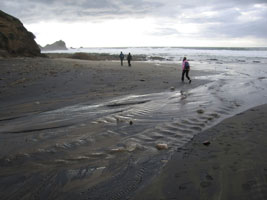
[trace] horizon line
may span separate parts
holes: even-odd
[[[66,47],[69,49],[75,49],[92,48],[238,48],[242,49],[249,48],[267,48],[267,46],[235,46],[120,46],[98,46],[86,47],[80,46],[82,47]]]

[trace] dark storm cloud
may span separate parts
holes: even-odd
[[[82,20],[99,21],[113,18],[134,17],[138,18],[147,17],[155,17],[159,22],[161,18],[168,19],[174,23],[172,19],[176,19],[183,23],[199,24],[205,26],[204,33],[199,33],[206,36],[223,35],[229,37],[235,37],[252,36],[266,38],[267,10],[267,0],[208,0],[210,1],[202,0],[140,0],[76,0],[77,1],[69,0],[2,0],[0,3],[0,9],[21,19],[25,23],[29,23],[49,20],[66,21],[78,21]],[[180,35],[179,30],[174,29],[171,24],[165,25],[156,31],[154,35]],[[207,12],[213,12],[213,15],[206,15]]]

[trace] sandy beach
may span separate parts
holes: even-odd
[[[232,97],[225,104],[218,104],[226,101],[217,94],[224,85],[225,80],[218,80],[212,86],[210,75],[218,75],[218,71],[191,70],[192,83],[182,83],[180,65],[159,63],[133,62],[132,67],[120,66],[120,61],[95,61],[60,58],[12,58],[0,60],[1,71],[0,86],[0,164],[0,196],[4,199],[266,199],[266,184],[267,168],[265,156],[266,145],[265,124],[267,109],[266,105],[249,110],[239,115],[240,102]],[[219,122],[233,113],[239,114],[220,123]],[[166,150],[157,148],[158,144],[166,144]],[[204,146],[203,141],[210,141],[210,145]],[[213,98],[209,94],[215,94]]]
[[[0,59],[1,69],[0,91],[1,95],[1,118],[7,118],[10,114],[14,117],[22,112],[21,108],[12,109],[12,115],[9,110],[8,106],[18,106],[21,104],[28,104],[28,110],[24,112],[43,110],[60,107],[71,104],[90,101],[90,102],[101,101],[102,99],[131,94],[142,94],[159,92],[170,89],[172,87],[178,87],[181,85],[180,80],[180,69],[178,65],[171,65],[165,68],[160,65],[144,63],[145,62],[134,62],[133,67],[128,67],[126,61],[124,66],[120,66],[119,61],[94,61],[60,58],[62,59],[36,58],[18,58],[14,59]],[[195,86],[195,82],[190,85]],[[192,74],[194,77],[195,70]]]
[[[126,116],[125,112],[137,112],[144,117],[149,110],[146,106],[158,93],[178,91],[182,87],[193,88],[208,81],[199,80],[190,84],[180,82],[181,72],[178,65],[168,65],[152,64],[140,62],[133,62],[132,67],[120,66],[120,61],[96,61],[78,60],[62,58],[58,59],[42,58],[1,59],[1,85],[0,89],[1,97],[0,119],[1,133],[0,145],[1,149],[1,169],[0,194],[6,199],[29,199],[33,198],[64,199],[67,195],[71,199],[83,198],[90,196],[94,199],[103,199],[103,195],[115,195],[110,192],[114,190],[115,185],[107,190],[106,187],[119,180],[129,188],[129,179],[134,180],[137,173],[142,172],[142,162],[146,163],[150,156],[159,153],[155,147],[156,139],[147,147],[143,144],[145,140],[142,135],[138,140],[126,135],[124,131],[138,133],[148,124],[144,120],[143,124],[133,117]],[[143,160],[138,165],[131,163],[132,157]],[[120,177],[128,170],[129,166],[133,166],[129,173],[122,181]],[[135,185],[126,195],[132,195],[137,188]],[[152,103],[152,111],[158,109],[160,105]],[[204,73],[196,70],[190,76]],[[117,190],[125,190],[123,185]],[[151,115],[153,120],[158,116]],[[99,188],[89,192],[94,187]],[[146,176],[151,178],[153,173]],[[154,126],[150,121],[149,126]],[[155,170],[163,164],[161,163]]]
[[[130,1],[34,1],[2,0],[0,11],[0,200],[175,200],[267,200],[267,161],[266,157],[267,143],[267,54],[266,21],[267,1],[261,1],[215,1]]]
[[[267,199],[267,162],[266,158],[267,144],[267,136],[266,132],[267,126],[265,122],[267,115],[267,105],[263,105],[248,110],[224,121],[212,128],[199,134],[189,143],[182,148],[179,148],[170,161],[159,175],[154,178],[152,182],[148,186],[137,192],[135,199],[190,199],[254,199]],[[203,145],[207,141],[211,143],[208,145]]]

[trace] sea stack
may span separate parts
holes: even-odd
[[[20,20],[0,10],[0,56],[4,56],[2,57],[9,56],[41,56],[40,49],[35,41],[35,36],[24,27]]]
[[[43,47],[40,49],[44,51],[48,51],[63,50],[67,50],[67,48],[65,42],[61,40],[57,41],[52,44],[48,44],[44,47]]]

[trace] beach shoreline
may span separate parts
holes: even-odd
[[[234,130],[239,131],[239,121],[235,119],[231,125],[219,124],[215,127],[217,134],[205,134],[211,129],[201,132],[214,124],[217,120],[236,112],[240,106],[237,100],[224,104],[214,102],[214,108],[207,103],[212,101],[210,94],[214,94],[214,100],[218,99],[216,91],[225,85],[223,80],[215,80],[210,77],[221,73],[217,71],[192,70],[189,75],[192,79],[192,84],[181,82],[181,64],[150,63],[133,61],[132,67],[128,67],[126,62],[122,67],[119,61],[94,61],[63,58],[10,58],[0,60],[2,77],[0,81],[1,107],[0,125],[1,169],[0,194],[4,197],[9,194],[14,193],[9,198],[36,196],[51,199],[59,198],[82,199],[89,197],[93,199],[144,199],[177,198],[176,189],[173,184],[164,178],[169,176],[173,179],[173,173],[177,174],[177,182],[182,191],[192,194],[188,199],[197,197],[199,190],[206,192],[203,198],[213,193],[204,189],[219,185],[220,179],[209,171],[205,171],[204,178],[209,179],[190,183],[195,185],[188,187],[183,181],[189,177],[175,173],[177,163],[184,162],[179,168],[182,172],[187,169],[195,181],[199,171],[197,156],[202,155],[204,161],[206,155],[211,152],[204,152],[215,145],[216,137],[220,134],[216,127],[225,126],[227,130]],[[260,113],[260,118],[266,119],[265,113],[257,108],[244,119],[247,125],[247,119],[255,113]],[[167,141],[168,150],[158,150],[155,145]],[[192,168],[182,159],[192,155]],[[205,140],[210,140],[211,144],[208,148],[201,143]],[[220,152],[230,151],[230,146],[224,142],[227,149]],[[162,187],[163,183],[170,189],[171,193]],[[210,157],[217,156],[215,148]],[[40,187],[35,185],[36,181],[42,183]],[[48,196],[40,191],[50,191]],[[171,152],[176,152],[170,161]],[[257,123],[248,125],[254,128]],[[240,145],[234,150],[239,151]],[[31,187],[31,193],[26,192]],[[216,84],[209,84],[214,80]],[[5,186],[8,181],[10,187]],[[163,172],[159,173],[164,165]],[[249,179],[245,184],[249,185]],[[19,184],[25,184],[23,188]],[[217,183],[212,184],[212,180]],[[216,167],[215,163],[212,169]]]
[[[143,120],[127,118],[127,111],[143,115],[150,111],[145,105],[151,106],[153,112],[158,110],[161,106],[165,93],[172,96],[181,90],[195,88],[208,82],[207,80],[194,80],[195,76],[207,75],[205,72],[195,70],[190,74],[193,79],[191,85],[187,82],[182,84],[180,80],[181,70],[179,65],[137,62],[133,62],[131,67],[121,66],[119,61],[94,61],[59,58],[54,59],[46,58],[9,58],[0,60],[1,69],[1,106],[0,110],[1,114],[0,121],[1,173],[0,192],[2,197],[12,193],[9,199],[38,195],[40,190],[49,190],[51,194],[50,199],[57,198],[63,198],[72,195],[71,199],[77,199],[80,195],[97,197],[105,195],[113,190],[125,190],[125,186],[130,187],[126,179],[134,179],[135,175],[146,165],[151,156],[159,153],[154,145],[155,141],[148,146],[135,141],[135,137],[141,137],[140,142],[144,143],[141,132],[143,127],[151,126],[155,116],[151,116],[151,122],[147,123]],[[41,189],[33,183],[42,176],[44,180],[51,175],[49,180],[39,183],[47,185]],[[165,156],[165,152],[161,152],[159,157],[146,167],[150,169],[156,166],[152,163]],[[124,174],[128,169],[130,164],[132,168],[123,180],[116,178]],[[153,170],[147,170],[142,176],[150,178]],[[58,188],[53,186],[66,179],[70,180]],[[22,174],[26,174],[24,187],[20,187]],[[115,186],[117,181],[123,181],[122,188]],[[111,181],[114,186],[102,192]],[[138,165],[131,161],[132,157],[138,160]],[[138,135],[128,137],[125,132]],[[91,187],[99,188],[89,193]],[[31,188],[32,193],[27,193],[27,188]],[[72,178],[73,176],[78,178],[80,182]],[[97,186],[102,181],[103,186]],[[8,188],[4,185],[9,182]],[[153,101],[158,101],[155,106]],[[64,174],[64,180],[60,174]],[[162,164],[158,163],[159,169]]]

